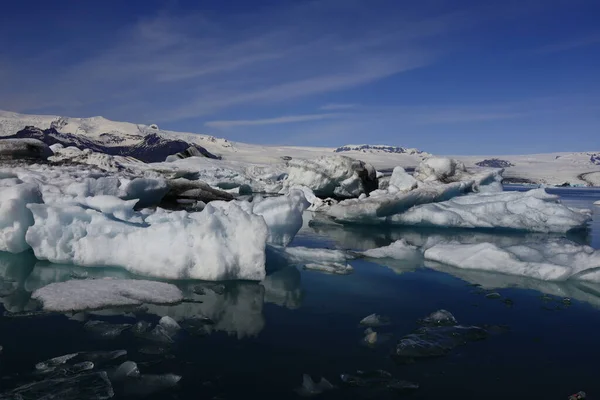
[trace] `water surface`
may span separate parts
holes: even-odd
[[[350,261],[355,273],[343,276],[329,275],[271,262],[267,279],[263,283],[231,282],[196,295],[198,282],[178,283],[188,298],[198,301],[171,306],[148,306],[144,309],[100,311],[72,316],[59,315],[19,317],[13,315],[39,307],[30,297],[32,291],[49,283],[83,277],[129,277],[124,271],[50,265],[27,253],[20,255],[0,254],[0,306],[5,315],[0,318],[0,371],[2,391],[13,387],[19,379],[27,380],[36,363],[49,358],[78,351],[127,349],[127,359],[136,361],[143,374],[174,373],[183,377],[177,386],[145,397],[151,399],[230,399],[253,398],[277,399],[298,398],[294,390],[300,386],[303,374],[326,378],[333,384],[341,387],[340,374],[364,370],[384,369],[399,378],[420,384],[420,389],[406,397],[416,399],[458,398],[463,399],[560,399],[583,389],[593,399],[600,391],[595,364],[600,354],[597,338],[600,327],[600,285],[579,282],[551,283],[502,275],[456,269],[419,260],[372,262],[361,260]],[[433,235],[476,241],[518,242],[524,240],[543,240],[547,235],[441,230],[342,228],[307,223],[292,245],[362,250],[386,245],[402,237],[416,244]],[[417,329],[417,320],[438,309],[447,309],[463,324],[503,326],[485,340],[469,343],[452,351],[448,356],[401,364],[390,356],[399,338]],[[114,338],[99,338],[85,328],[84,321],[99,320],[115,323],[134,323],[142,319],[153,323],[166,314],[181,322],[200,313],[215,322],[198,336],[182,329],[171,345],[164,345],[164,354],[147,354],[151,344],[127,331]],[[390,339],[370,348],[362,343],[364,328],[358,322],[372,312],[390,317],[391,325],[374,329]],[[560,189],[556,191],[567,205],[595,209],[592,203],[600,198],[600,190]],[[576,234],[572,239],[600,249],[600,219],[594,219],[587,234]],[[321,394],[318,398],[354,398],[366,393],[336,388]],[[134,392],[114,398],[138,398]],[[500,298],[487,298],[488,293],[498,293]]]

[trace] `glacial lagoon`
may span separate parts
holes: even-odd
[[[451,267],[417,258],[401,260],[359,258],[348,261],[354,271],[348,274],[329,274],[292,265],[276,257],[267,257],[267,277],[262,283],[177,281],[185,299],[176,305],[146,305],[65,314],[40,312],[40,304],[30,297],[33,291],[51,283],[71,280],[136,277],[120,269],[87,268],[43,262],[28,252],[19,255],[0,253],[0,377],[1,399],[36,399],[51,388],[64,399],[116,398],[181,399],[299,398],[306,395],[327,399],[357,398],[486,399],[565,398],[581,390],[593,398],[600,390],[594,363],[600,355],[596,337],[600,324],[600,284],[571,280],[559,283]],[[385,246],[403,238],[413,244],[434,236],[469,242],[514,243],[545,241],[550,235],[487,231],[428,229],[394,229],[324,225],[305,217],[303,227],[290,246],[340,249],[360,251]],[[594,217],[587,232],[568,233],[569,240],[600,249],[600,221],[594,201],[600,199],[599,189],[547,189],[569,206],[593,209]],[[456,331],[445,337],[445,327],[427,327],[422,319],[438,310],[449,310],[461,326],[482,328],[487,334],[461,337]],[[442,343],[434,349],[410,348],[412,357],[399,356],[399,344],[416,338]],[[368,326],[359,322],[375,312],[385,323]],[[317,384],[302,386],[305,373]],[[171,317],[181,328],[169,331]],[[72,358],[46,361],[67,354]],[[365,340],[374,331],[377,340]]]

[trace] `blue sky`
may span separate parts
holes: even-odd
[[[600,150],[600,0],[422,0],[323,0],[83,1],[24,1],[3,3],[3,16],[0,26],[0,109],[81,117],[101,115],[110,119],[160,125],[164,129],[214,134],[238,141],[272,144],[337,146],[349,143],[380,143],[414,147],[438,154],[511,154],[539,152]]]

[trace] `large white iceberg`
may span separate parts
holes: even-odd
[[[600,252],[588,246],[579,245],[566,239],[556,239],[552,238],[542,242],[527,242],[505,246],[491,243],[462,244],[458,242],[439,242],[425,250],[424,255],[427,260],[438,262],[458,268],[474,270],[494,272],[550,281],[564,281],[568,279],[575,279],[596,282],[600,282]]]
[[[78,205],[64,204],[53,205],[41,204],[32,204],[28,206],[33,213],[35,224],[27,230],[26,239],[38,258],[57,263],[73,263],[85,266],[121,266],[135,274],[172,279],[191,279],[218,280],[237,279],[262,280],[265,276],[265,248],[268,230],[263,218],[244,210],[235,203],[228,203],[228,207],[214,208],[210,204],[201,212],[197,213],[157,211],[149,215],[138,213],[141,222],[131,222],[117,219],[112,215]]]
[[[63,312],[89,310],[111,307],[140,305],[144,303],[166,304],[179,302],[183,300],[182,292],[174,285],[168,283],[142,280],[98,279],[90,280],[72,280],[50,284],[35,291],[31,297],[41,301],[45,310]]]
[[[558,202],[558,196],[547,194],[543,188],[524,192],[477,193],[455,198],[444,202],[420,205],[412,208],[403,213],[389,217],[388,222],[393,224],[422,226],[464,228],[498,228],[542,232],[566,232],[575,228],[584,227],[591,218],[590,214],[585,210],[570,208]]]
[[[332,196],[345,197],[357,197],[361,194],[370,192],[377,187],[376,170],[369,164],[344,156],[322,156],[311,160],[293,159],[288,162],[288,177],[284,183],[286,187],[290,187],[299,185],[309,187],[317,196],[324,197]]]
[[[26,231],[34,222],[31,211],[26,207],[29,203],[42,203],[42,196],[36,185],[24,183],[20,183],[13,186],[0,186],[0,251],[5,251],[14,253],[18,253],[27,250],[29,247],[25,240]]]

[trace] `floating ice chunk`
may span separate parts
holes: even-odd
[[[394,187],[396,191],[408,192],[414,189],[418,186],[418,181],[414,177],[409,175],[402,167],[398,166],[394,168],[391,176],[389,182],[388,191],[392,187]]]
[[[599,206],[600,206],[600,200],[596,201],[592,204]]]
[[[308,374],[304,374],[303,379],[302,386],[295,391],[302,396],[312,396],[320,394],[327,390],[335,389],[334,387],[329,381],[322,377],[319,383],[314,382]]]
[[[547,194],[544,189],[537,189],[526,192],[507,192],[470,194],[466,196],[458,197],[441,203],[420,205],[400,214],[392,216],[387,221],[393,224],[462,228],[499,228],[543,232],[564,232],[585,226],[591,217],[586,211],[568,207],[558,202],[558,196]]]
[[[348,264],[342,263],[308,263],[303,266],[304,269],[340,275],[348,275],[354,271],[353,267]]]
[[[284,253],[290,262],[300,263],[308,261],[321,262],[329,262],[333,263],[338,262],[343,262],[355,258],[346,251],[320,248],[311,248],[299,246],[295,246],[293,247],[288,247],[284,249]]]
[[[398,259],[398,260],[415,258],[420,256],[420,253],[417,247],[409,244],[403,239],[399,239],[401,240],[396,241],[388,246],[381,247],[368,250],[361,253],[367,257],[374,258],[385,258]]]
[[[53,283],[35,291],[31,297],[41,301],[45,310],[63,312],[105,308],[119,306],[134,306],[146,303],[154,303],[163,304],[180,302],[183,298],[180,290],[174,285],[162,282],[140,280],[100,279],[92,280],[72,280],[65,282]]]
[[[401,338],[396,346],[395,355],[401,359],[407,359],[433,357],[439,357],[447,354],[455,348],[468,342],[485,339],[488,335],[486,331],[482,328],[474,326],[445,326],[423,327],[418,330],[414,333],[407,335]]]
[[[432,313],[428,316],[419,321],[420,324],[430,326],[453,326],[458,324],[458,323],[454,316],[447,310],[442,309]]]
[[[170,213],[160,209],[149,215],[137,214],[145,219],[142,225],[117,220],[97,211],[72,205],[28,205],[34,216],[35,224],[27,231],[26,239],[39,259],[46,259],[55,263],[73,263],[84,266],[120,266],[136,274],[172,279],[192,279],[215,280],[237,279],[262,280],[265,275],[265,245],[268,231],[263,217],[244,210],[234,203],[226,203],[217,209],[209,204],[203,211],[198,213],[176,212]]]
[[[257,215],[261,215],[264,219],[269,231],[267,242],[272,244],[286,246],[290,243],[302,226],[303,222],[302,212],[307,209],[310,204],[306,199],[302,191],[298,190],[291,190],[287,196],[266,198],[254,205],[252,212]]]
[[[135,378],[140,376],[140,372],[138,367],[136,363],[132,361],[126,361],[117,367],[117,369],[110,376],[112,382],[122,381],[128,378]]]
[[[437,157],[431,157],[422,161],[415,170],[415,178],[423,182],[439,181],[447,183],[458,175],[467,171],[463,163],[454,159]]]
[[[163,316],[159,321],[159,325],[166,330],[169,334],[173,335],[178,332],[181,328],[181,326],[172,318],[168,316]]]
[[[358,160],[343,156],[322,156],[311,160],[293,159],[288,162],[288,177],[284,184],[288,187],[300,185],[309,187],[317,196],[324,197],[332,196],[345,197],[357,197],[362,193],[367,193],[377,188],[377,181],[375,169],[370,165]]]
[[[5,400],[53,399],[68,400],[106,400],[114,397],[114,392],[111,384],[107,376],[106,372],[93,372],[91,373],[79,374],[69,377],[48,379],[26,384],[4,393],[0,394],[0,399]]]
[[[345,200],[325,210],[326,215],[332,217],[336,222],[345,223],[372,223],[377,224],[385,222],[384,217],[404,212],[412,207],[416,205],[427,203],[444,201],[473,189],[472,188],[473,181],[466,182],[458,182],[445,185],[423,186],[406,193],[399,192],[394,194],[385,193],[377,196],[371,196],[365,199],[353,199]]]
[[[0,186],[0,251],[5,251],[13,253],[19,253],[28,250],[29,246],[25,240],[25,236],[28,228],[33,225],[34,221],[31,211],[26,207],[29,203],[42,203],[42,195],[35,184],[22,183],[14,186],[6,187]]]
[[[377,332],[373,331],[368,333],[367,333],[364,338],[364,342],[369,345],[373,345],[377,343],[378,337]]]
[[[79,353],[72,353],[52,358],[42,362],[37,363],[35,366],[36,369],[40,371],[45,371],[50,370],[58,366],[65,364],[69,360],[77,356]]]
[[[600,252],[588,246],[578,245],[565,239],[553,239],[542,242],[527,242],[517,245],[507,245],[503,246],[490,243],[468,244],[462,244],[454,242],[440,242],[427,249],[424,254],[426,259],[439,262],[459,268],[496,272],[513,275],[523,276],[541,280],[558,281],[563,281],[570,278],[596,282],[600,282],[600,276],[597,271],[600,266]]]
[[[372,327],[376,327],[388,325],[390,324],[390,319],[387,317],[379,315],[374,313],[362,319],[360,322],[361,325]]]

